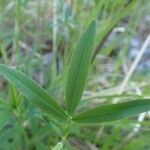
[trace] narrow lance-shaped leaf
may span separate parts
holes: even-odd
[[[79,103],[81,99],[82,94],[84,89],[87,77],[88,71],[90,66],[92,54],[93,52],[93,48],[95,36],[96,24],[94,19],[88,26],[80,38],[74,51],[72,56],[68,72],[67,82],[66,91],[66,97],[68,113],[71,114],[73,113]]]
[[[93,124],[106,122],[118,120],[123,118],[133,116],[146,111],[150,110],[150,100],[148,99],[138,100],[127,102],[115,104],[103,105],[90,109],[75,116],[73,119],[75,122],[83,124]]]
[[[21,72],[17,70],[11,68],[5,65],[0,64],[0,74],[2,75],[10,81],[25,97],[30,101],[37,106],[42,110],[47,113],[51,116],[61,121],[65,121],[67,117],[64,111],[63,110],[56,102],[43,88],[34,81],[28,77],[28,76]]]

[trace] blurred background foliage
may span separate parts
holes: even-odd
[[[140,56],[140,51],[144,42],[150,38],[150,10],[150,0],[0,0],[0,62],[18,68],[30,76],[46,89],[52,95],[58,99],[60,104],[65,107],[64,101],[64,94],[65,80],[68,63],[75,44],[83,30],[90,20],[97,18],[97,31],[91,70],[90,70],[87,87],[84,93],[81,108],[94,106],[103,103],[113,103],[123,101],[150,97],[150,47],[148,44],[144,50],[144,54]],[[52,148],[59,141],[62,134],[63,126],[58,125],[34,106],[23,101],[24,97],[10,84],[0,77],[0,150],[27,150],[31,149],[40,150],[47,150]],[[72,149],[91,150],[134,150],[150,150],[150,113],[145,113],[132,118],[91,127],[74,126],[71,130],[70,135],[64,149],[68,150]],[[130,77],[128,74],[132,67],[134,60],[139,56],[139,62],[132,71]],[[124,80],[128,77],[128,80]]]

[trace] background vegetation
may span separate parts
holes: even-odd
[[[122,102],[139,98],[150,98],[150,68],[150,49],[149,45],[150,41],[150,21],[149,10],[150,4],[149,0],[69,0],[0,0],[0,63],[6,64],[12,66],[21,70],[35,80],[47,90],[50,95],[52,95],[59,100],[58,103],[65,107],[64,101],[64,89],[66,81],[66,73],[71,54],[80,35],[87,24],[92,20],[96,18],[97,27],[93,58],[86,89],[82,98],[81,105],[79,109],[87,107],[95,106],[102,103],[113,103]],[[32,149],[41,150],[46,150],[51,149],[59,142],[62,135],[62,126],[53,121],[33,105],[25,101],[23,96],[17,91],[13,85],[5,80],[1,76],[0,81],[0,150],[28,150]],[[134,117],[115,122],[105,123],[94,126],[76,126],[70,130],[70,134],[68,140],[63,149],[68,149],[95,150],[99,149],[104,150],[130,150],[134,149],[141,150],[150,150],[150,113],[144,113]]]

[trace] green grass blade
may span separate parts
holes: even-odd
[[[149,110],[150,110],[150,99],[147,99],[143,100],[138,100],[127,102],[115,104],[103,105],[90,109],[75,116],[73,119],[75,122],[85,124],[93,124],[106,122],[113,121],[128,117],[136,115],[140,113],[145,112]]]
[[[90,66],[92,54],[93,52],[93,48],[95,36],[96,24],[94,19],[88,26],[80,38],[73,53],[70,64],[68,72],[67,82],[66,91],[66,97],[68,113],[71,114],[73,113],[79,103],[81,99],[82,94],[84,89],[87,77],[88,71]]]
[[[43,88],[34,81],[28,77],[28,76],[21,72],[17,70],[11,68],[5,65],[0,64],[0,74],[2,75],[10,81],[25,97],[30,101],[37,106],[42,110],[47,113],[51,116],[61,121],[63,121],[67,118],[65,113],[62,108],[58,105],[54,99],[50,96],[48,94]]]

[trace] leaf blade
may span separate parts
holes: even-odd
[[[1,117],[0,122],[0,130],[5,126],[11,117],[11,111],[8,109],[1,109],[0,112],[0,119]]]
[[[70,65],[68,71],[67,83],[66,88],[66,100],[68,113],[71,114],[74,112],[81,99],[82,94],[84,89],[87,77],[88,71],[90,66],[94,43],[95,37],[96,24],[94,19],[88,26],[80,38],[78,42],[71,58]]]
[[[82,112],[74,117],[73,120],[78,123],[87,124],[94,124],[106,122],[113,121],[128,117],[139,114],[140,113],[145,112],[149,110],[150,110],[150,101],[149,99],[145,100],[147,99],[143,100],[138,100],[127,102],[115,104],[104,105],[98,106],[94,108],[90,109],[86,111]]]
[[[40,108],[40,109],[49,114],[53,116],[52,117],[59,119],[61,121],[62,121],[66,120],[67,116],[63,110],[57,103],[54,99],[53,97],[49,96],[49,94],[38,84],[33,80],[26,75],[20,71],[13,69],[5,65],[0,64],[0,75],[1,75],[8,79],[23,95],[34,104]]]

